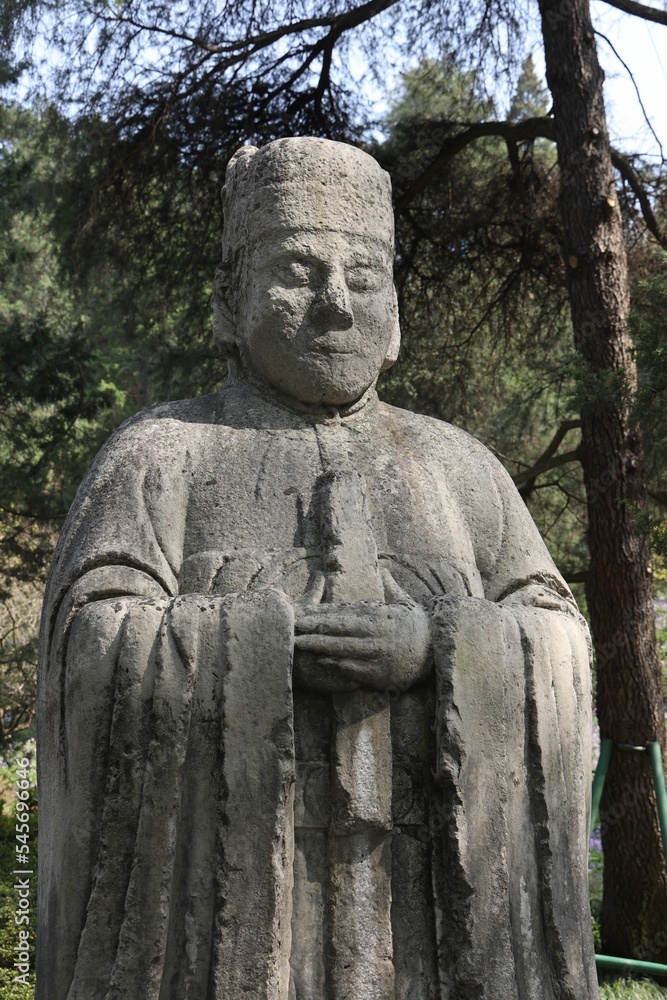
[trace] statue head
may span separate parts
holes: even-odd
[[[224,193],[223,261],[217,271],[214,298],[214,329],[230,355],[239,357],[242,366],[275,387],[308,404],[346,405],[356,400],[397,357],[400,340],[396,295],[392,275],[394,237],[390,179],[371,156],[351,145],[315,138],[288,138],[275,141],[262,148],[241,147],[228,163]]]

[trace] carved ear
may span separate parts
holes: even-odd
[[[399,353],[401,338],[399,321],[397,296],[395,286],[393,292],[392,320],[393,326],[391,339],[388,348],[386,357],[381,367],[381,371],[386,371],[396,362]]]
[[[232,306],[231,283],[232,269],[230,263],[222,262],[215,270],[212,298],[213,320],[213,335],[223,346],[225,353],[232,353],[237,343],[235,318]]]

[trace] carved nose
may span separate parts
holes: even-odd
[[[354,318],[349,303],[346,289],[343,280],[329,280],[312,307],[312,318],[318,326],[327,328],[345,330],[353,326]]]

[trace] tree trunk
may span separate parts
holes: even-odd
[[[633,529],[633,508],[646,506],[640,433],[632,418],[631,407],[636,384],[636,370],[627,325],[629,302],[627,264],[619,207],[614,185],[602,89],[603,73],[599,66],[588,0],[540,0],[548,85],[552,94],[561,183],[560,205],[575,343],[584,363],[582,385],[587,391],[582,407],[582,460],[587,498],[590,570],[587,594],[597,665],[597,705],[602,737],[637,746],[665,738],[660,667],[656,651],[651,560],[647,539]],[[667,887],[648,754],[614,748],[601,810],[604,857],[604,889],[601,921],[604,953],[666,962],[667,956]]]

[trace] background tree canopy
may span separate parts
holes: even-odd
[[[622,740],[630,688],[642,693],[629,721],[635,741],[665,738],[650,589],[643,585],[651,553],[666,556],[667,371],[666,166],[609,146],[587,0],[516,4],[386,0],[361,3],[119,0],[112,4],[98,0],[18,1],[0,3],[0,275],[0,536],[2,540],[0,647],[0,742],[32,722],[38,598],[60,524],[95,450],[122,418],[153,402],[213,391],[226,372],[211,335],[210,296],[222,225],[220,190],[227,160],[238,146],[292,134],[318,135],[361,144],[392,175],[397,213],[397,273],[404,342],[401,358],[381,384],[383,398],[461,424],[485,441],[506,463],[567,579],[590,606],[596,648],[613,643],[602,673],[603,732]],[[606,948],[630,955],[667,919],[667,889],[653,805],[643,818],[630,814],[607,833],[607,898]],[[599,232],[617,232],[623,244],[609,242],[609,256],[620,263],[619,290],[629,274],[633,307],[630,345],[623,293],[595,303],[580,290],[600,276]],[[606,0],[631,16],[647,18],[664,34],[667,14],[631,0]],[[569,80],[592,79],[592,90],[579,94],[585,128],[573,139],[566,130],[580,112]],[[534,69],[536,15],[540,20],[551,94]],[[602,184],[595,212],[567,213],[584,189],[593,198]],[[605,457],[594,442],[598,427],[621,429]],[[558,45],[582,70],[559,78]],[[616,597],[598,581],[628,579],[625,594]],[[642,775],[619,772],[614,797]],[[604,180],[605,163],[614,164],[615,189]],[[602,539],[596,523],[611,526]]]

